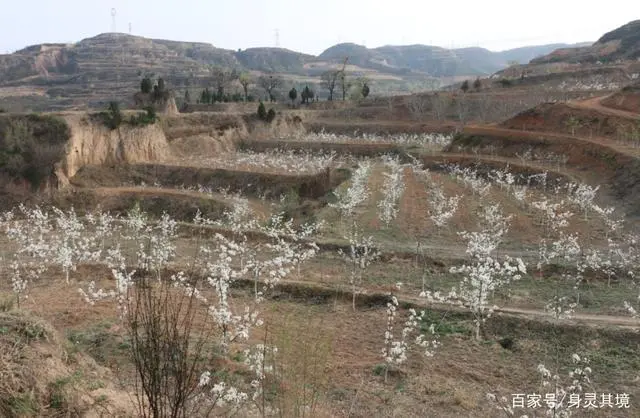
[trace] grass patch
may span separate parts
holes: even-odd
[[[124,338],[109,331],[112,325],[109,321],[105,321],[94,325],[87,329],[76,330],[69,330],[67,333],[67,338],[74,350],[85,352],[94,358],[99,364],[107,366],[117,359],[122,357],[123,353],[128,355],[128,343]]]

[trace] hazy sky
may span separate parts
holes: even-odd
[[[29,45],[47,42],[74,42],[111,30],[111,9],[116,8],[117,32],[128,32],[131,22],[133,35],[178,40],[207,42],[219,47],[233,49],[260,46],[275,46],[278,28],[280,46],[297,51],[318,54],[328,47],[340,42],[352,42],[374,47],[390,44],[426,44],[447,47],[480,46],[493,50],[501,50],[520,46],[558,42],[594,41],[606,32],[640,17],[629,14],[630,0],[609,0],[594,7],[583,0],[542,0],[518,1],[488,0],[482,1],[380,0],[156,0],[152,2],[145,0],[0,0],[0,53],[12,52]]]

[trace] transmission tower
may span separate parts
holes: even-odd
[[[111,16],[112,20],[111,25],[111,32],[114,33],[116,32],[116,10],[117,9],[113,8],[111,10]]]
[[[131,36],[132,32],[132,25],[133,24],[129,23],[129,33]]]
[[[275,44],[276,48],[279,48],[280,46],[280,38],[279,29],[275,29]]]

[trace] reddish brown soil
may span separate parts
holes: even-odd
[[[562,103],[545,103],[520,113],[499,125],[505,128],[526,131],[563,132],[570,134],[574,133],[584,137],[602,137],[619,138],[621,133],[630,131],[638,121],[632,114],[598,105],[597,99],[590,99],[590,101]],[[578,120],[579,125],[572,131],[570,119]]]
[[[634,113],[640,117],[640,83],[636,83],[635,85],[623,88],[622,90],[601,100],[601,104],[606,107]]]

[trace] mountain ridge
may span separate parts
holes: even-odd
[[[510,59],[504,57],[516,55],[520,59],[527,59],[531,56],[541,55],[564,44],[556,44],[526,47],[527,54],[517,53],[521,48],[497,52],[482,48],[467,48],[451,49],[426,45],[388,45],[371,49],[361,45],[344,43],[331,46],[317,56],[283,48],[257,47],[233,51],[202,42],[190,42],[148,38],[119,33],[103,33],[72,43],[47,43],[28,46],[11,54],[0,55],[0,84],[32,77],[49,77],[59,74],[71,75],[92,68],[96,62],[102,62],[108,59],[123,61],[121,68],[134,63],[144,64],[138,58],[142,57],[152,60],[151,67],[159,60],[174,61],[192,71],[203,65],[214,65],[252,71],[285,73],[301,76],[314,76],[318,74],[317,64],[326,64],[320,67],[325,69],[341,62],[345,56],[349,56],[349,63],[366,70],[397,75],[408,75],[438,77],[487,75],[507,66]],[[316,64],[315,69],[310,69],[310,64]]]

